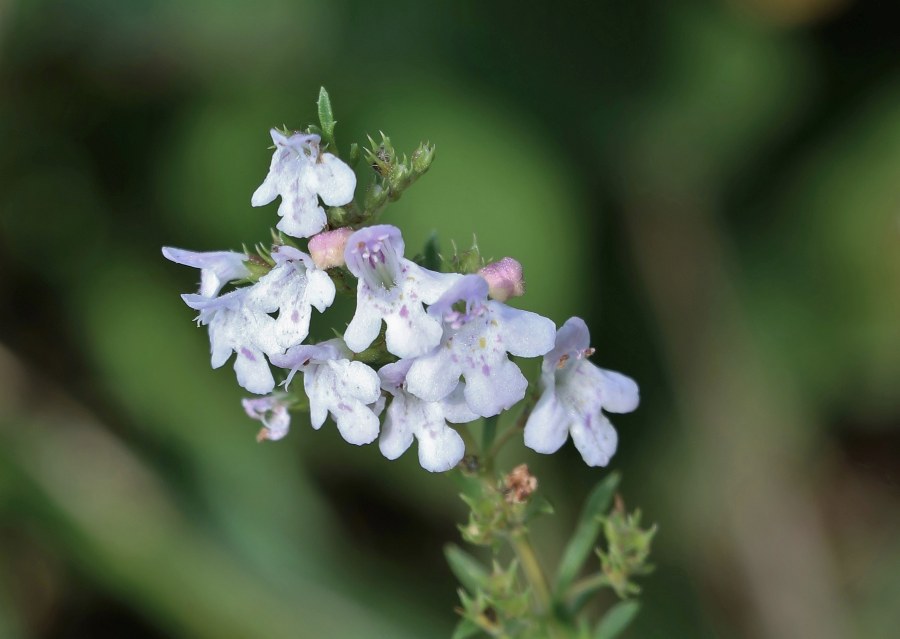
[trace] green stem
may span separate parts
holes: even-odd
[[[606,575],[600,573],[581,579],[572,585],[565,594],[565,602],[569,605],[570,611],[573,615],[577,615],[579,611],[588,599],[589,596],[598,590],[609,585]]]
[[[527,533],[523,528],[512,532],[508,539],[520,563],[534,595],[538,605],[538,613],[542,615],[550,611],[551,597],[547,582]]]
[[[511,426],[498,438],[494,442],[486,456],[493,460],[508,441],[522,431],[533,409],[536,398],[534,394],[526,398],[525,403],[515,423]]]
[[[473,436],[467,425],[457,425],[457,429],[465,444],[465,450],[467,454],[477,454],[479,449]]]
[[[492,456],[490,454],[492,445],[494,441],[496,434],[498,420],[498,416],[493,416],[484,419],[482,438],[482,450],[485,457]]]
[[[497,438],[486,456],[492,459],[496,457],[505,444],[521,430],[518,424],[514,424],[502,433],[499,438]]]

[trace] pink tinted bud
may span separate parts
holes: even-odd
[[[525,284],[521,265],[516,259],[505,257],[501,260],[488,264],[478,272],[487,282],[489,286],[489,294],[491,298],[502,302],[512,297],[522,296],[525,292]]]
[[[342,266],[345,264],[344,256],[347,239],[354,231],[348,227],[344,227],[314,235],[309,241],[308,247],[311,258],[318,268],[325,269]]]

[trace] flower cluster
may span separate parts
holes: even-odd
[[[181,296],[187,305],[198,312],[197,323],[208,327],[213,368],[221,367],[234,355],[234,369],[240,386],[262,397],[244,400],[245,411],[264,426],[258,438],[276,440],[288,434],[291,409],[302,403],[289,384],[301,372],[312,426],[318,430],[330,414],[344,440],[361,446],[379,439],[379,449],[389,459],[398,458],[417,439],[420,464],[429,471],[445,471],[457,465],[465,454],[465,443],[453,425],[498,415],[524,400],[529,383],[512,357],[543,357],[542,394],[526,422],[524,443],[540,453],[554,453],[570,435],[588,465],[606,465],[616,448],[616,433],[602,411],[627,412],[638,406],[638,386],[629,378],[591,365],[588,329],[582,320],[573,317],[558,330],[552,320],[505,304],[508,299],[525,293],[521,265],[509,257],[467,274],[433,271],[405,257],[405,243],[397,226],[347,224],[322,207],[352,207],[357,183],[353,169],[332,153],[323,152],[318,133],[285,133],[270,131],[275,148],[268,175],[252,197],[252,206],[262,206],[281,196],[276,245],[255,255],[223,251],[201,253],[166,247],[162,252],[170,261],[200,269],[200,292]],[[313,310],[323,313],[334,303],[337,281],[346,286],[351,277],[356,279],[356,310],[343,335],[317,344],[307,343]],[[272,366],[283,370],[283,390],[277,390]],[[297,240],[308,240],[305,252]],[[229,282],[236,286],[223,293]]]

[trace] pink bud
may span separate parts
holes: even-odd
[[[507,256],[500,260],[489,264],[482,268],[479,273],[488,283],[490,297],[501,302],[505,301],[511,297],[517,297],[523,295],[526,290],[521,263],[514,259]]]
[[[345,265],[344,255],[347,239],[355,232],[347,226],[333,230],[320,233],[314,236],[309,240],[308,249],[314,263],[322,270]]]

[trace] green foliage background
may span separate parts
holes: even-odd
[[[205,336],[177,295],[192,288],[197,274],[162,260],[158,247],[233,248],[268,237],[276,208],[252,209],[248,200],[268,168],[268,127],[313,122],[319,85],[331,91],[342,145],[384,129],[400,150],[430,139],[439,148],[432,170],[384,218],[401,226],[412,249],[437,229],[445,249],[477,232],[484,254],[517,257],[524,265],[530,291],[519,303],[561,322],[575,313],[589,321],[600,365],[629,373],[641,383],[643,405],[634,415],[616,416],[625,499],[659,525],[654,561],[631,637],[873,637],[890,635],[900,591],[900,249],[900,55],[888,7],[830,0],[588,3],[386,2],[7,0],[0,11],[0,638],[446,637],[454,624],[455,585],[440,551],[464,513],[451,480],[420,471],[414,453],[388,463],[373,446],[357,449],[342,442],[331,424],[316,433],[298,420],[285,442],[256,446],[230,367],[210,371]],[[570,445],[554,457],[540,457],[517,444],[507,460],[531,465],[558,514],[536,525],[537,543],[555,562],[589,488],[607,471],[586,468]]]

